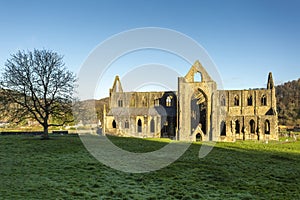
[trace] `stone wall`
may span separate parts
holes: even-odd
[[[194,141],[198,140],[205,141],[227,141],[232,142],[238,140],[278,140],[277,116],[276,107],[275,89],[272,74],[269,74],[267,88],[263,89],[235,90],[217,90],[216,82],[210,77],[200,62],[196,61],[190,69],[185,77],[178,77],[178,92],[172,91],[148,92],[124,92],[118,76],[117,75],[113,85],[110,91],[108,112],[104,111],[104,132],[111,134],[122,136],[145,137],[167,137],[183,141]]]
[[[168,91],[154,92],[123,92],[119,78],[117,76],[114,82],[112,89],[110,89],[109,105],[108,112],[104,117],[105,118],[104,129],[106,133],[121,136],[146,137],[150,137],[154,138],[159,137],[175,137],[177,126],[177,92]]]

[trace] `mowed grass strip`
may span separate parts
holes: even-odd
[[[41,140],[37,137],[23,136],[0,136],[0,199],[300,199],[300,142],[271,142],[267,144],[253,141],[230,143],[217,143],[213,149],[205,158],[199,159],[198,153],[202,143],[193,143],[182,157],[166,168],[153,172],[141,174],[133,174],[121,172],[110,168],[102,164],[92,157],[84,147],[78,136],[67,135],[69,136],[51,136],[51,140]],[[109,137],[115,144],[129,151],[136,152],[149,152],[160,148],[167,144],[168,140],[147,140],[132,138],[123,138]]]

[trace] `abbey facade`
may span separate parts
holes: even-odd
[[[166,137],[177,140],[186,141],[225,141],[248,140],[278,140],[278,134],[276,104],[275,89],[273,78],[270,72],[266,89],[234,90],[217,90],[216,82],[211,78],[199,61],[196,61],[185,77],[178,77],[178,91],[142,92],[124,92],[118,76],[117,76],[109,93],[109,107],[104,109],[103,133],[122,136],[143,137],[154,137],[152,138]],[[201,82],[193,78],[197,75],[201,76]]]

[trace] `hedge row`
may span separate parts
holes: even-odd
[[[7,131],[5,132],[1,132],[0,134],[3,135],[41,135],[45,132],[41,131]],[[68,134],[68,131],[52,131],[52,134],[64,134],[62,135]]]

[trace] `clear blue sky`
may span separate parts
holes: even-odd
[[[113,35],[129,29],[145,27],[162,27],[176,30],[190,36],[205,48],[217,66],[223,80],[224,89],[244,89],[260,87],[265,87],[268,72],[272,71],[276,84],[300,78],[300,0],[247,0],[209,0],[205,1],[201,0],[190,1],[164,0],[121,0],[117,1],[113,0],[52,0],[45,1],[35,0],[1,0],[0,5],[0,63],[1,67],[9,57],[18,50],[31,50],[35,48],[44,48],[53,50],[65,56],[65,63],[70,70],[77,72],[84,61],[92,50],[101,42]],[[100,88],[107,92],[113,80],[110,80],[109,86],[104,84]],[[185,66],[187,71],[190,66]],[[112,78],[116,74],[110,74]]]

